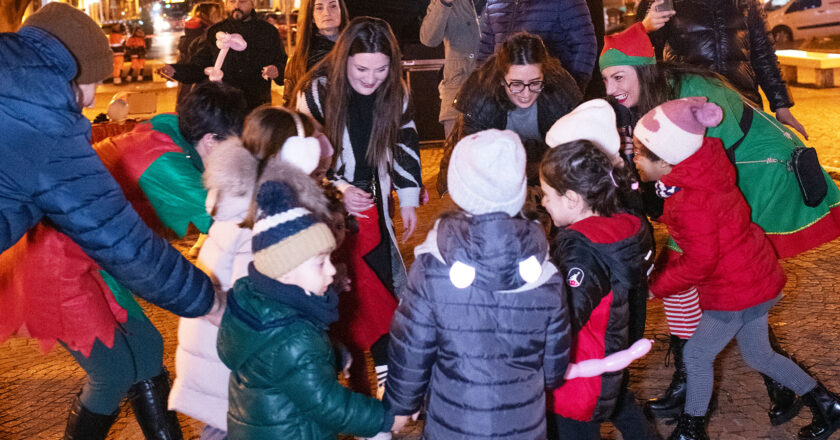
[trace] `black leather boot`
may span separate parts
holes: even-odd
[[[840,398],[836,395],[825,388],[824,385],[818,382],[816,387],[811,391],[802,397],[813,413],[813,419],[811,423],[800,430],[797,437],[801,440],[827,440],[840,426]]]
[[[706,420],[706,416],[691,416],[684,413],[679,416],[677,426],[668,438],[668,440],[709,440],[705,427]]]
[[[675,369],[672,380],[665,393],[662,397],[651,399],[646,402],[645,407],[646,411],[652,416],[656,418],[677,418],[683,411],[686,395],[686,374],[685,365],[683,359],[683,350],[686,340],[680,338],[671,334],[670,339],[669,352],[673,354]]]
[[[67,424],[64,436],[64,440],[104,440],[117,417],[119,413],[119,409],[110,415],[104,415],[91,412],[83,406],[77,395],[72,405]]]
[[[795,393],[767,376],[762,374],[770,401],[770,406],[768,413],[771,424],[775,426],[780,425],[789,421],[799,413],[804,403],[801,398],[797,397]],[[769,328],[769,338],[771,346],[774,351],[790,359],[799,364],[779,343],[771,326]]]
[[[161,374],[153,378],[136,383],[129,389],[128,398],[133,408],[138,423],[144,435],[147,440],[182,440],[183,438],[176,412],[167,410],[167,404],[170,388],[169,373],[164,369]]]

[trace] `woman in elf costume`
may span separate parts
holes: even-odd
[[[620,104],[630,109],[636,119],[667,100],[702,95],[723,109],[723,120],[719,126],[708,129],[706,136],[719,138],[736,167],[739,187],[751,208],[751,220],[764,229],[779,258],[792,257],[840,236],[840,192],[829,176],[823,171],[828,188],[826,197],[814,207],[806,206],[795,175],[788,167],[793,150],[804,144],[795,134],[777,120],[746,100],[720,77],[710,71],[665,63],[656,63],[652,44],[640,22],[621,33],[607,36],[600,60],[600,67],[608,94]],[[701,313],[696,290],[690,290],[665,299],[665,310],[671,332],[671,349],[675,352],[677,371],[664,399],[652,399],[647,405],[653,413],[660,416],[676,415],[683,407],[685,387],[684,367],[681,361],[683,344],[691,335],[699,322]],[[773,424],[781,424],[795,416],[802,404],[792,392],[765,378],[773,405],[768,413]],[[661,257],[666,258],[679,250],[671,240]],[[786,354],[775,344],[776,350]]]
[[[104,271],[68,237],[42,221],[2,257],[0,276],[0,341],[21,330],[40,340],[42,350],[48,351],[57,340],[66,348],[88,375],[88,381],[74,402],[64,438],[83,439],[104,439],[118,414],[120,401],[127,393],[145,437],[151,439],[180,439],[181,433],[176,414],[167,410],[170,377],[162,365],[163,348],[161,335],[144,314],[131,293]],[[206,194],[201,178],[203,169],[201,157],[207,154],[220,137],[240,134],[246,104],[239,91],[217,83],[208,83],[195,89],[185,102],[182,116],[162,114],[120,136],[98,143],[94,148],[135,209],[149,226],[160,232],[171,231],[183,238],[190,223],[204,233],[213,221],[204,209]]]

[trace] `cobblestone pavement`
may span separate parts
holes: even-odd
[[[840,256],[840,240],[782,262],[789,278],[782,301],[772,310],[770,320],[785,347],[799,359],[832,390],[840,390],[840,358],[836,353],[840,336],[840,278],[836,273],[835,263]],[[0,439],[61,439],[71,399],[84,383],[84,374],[62,347],[54,347],[45,355],[34,341],[17,337],[0,344]],[[751,371],[738,356],[737,347],[732,344],[720,354],[716,363],[716,385],[718,408],[711,418],[709,430],[711,438],[728,440],[793,439],[799,427],[808,423],[808,410],[803,410],[798,418],[780,427],[771,427],[765,412],[768,402],[762,381],[757,373]],[[840,100],[840,89],[823,90],[792,88],[797,104],[793,112],[808,129],[812,145],[817,147],[823,164],[840,167],[840,113],[835,109]],[[673,369],[663,365],[668,343],[658,342],[647,356],[631,366],[631,387],[640,399],[655,397],[667,386]],[[412,248],[420,243],[438,215],[453,206],[448,198],[440,199],[433,195],[431,202],[419,210],[420,220],[417,233],[401,247],[409,265],[413,259]],[[144,304],[149,316],[163,335],[165,351],[164,365],[174,372],[174,353],[176,344],[177,318],[155,307]],[[126,404],[111,432],[110,439],[142,439],[142,434]],[[422,153],[424,182],[433,189],[441,152],[440,148],[426,148]],[[648,309],[647,337],[667,333],[661,302],[650,302]],[[201,426],[198,421],[180,416],[185,438],[198,438]],[[415,423],[395,439],[419,439],[423,423]],[[601,435],[608,439],[622,438],[606,423]],[[173,243],[185,253],[194,237]],[[665,437],[673,427],[660,423],[657,428]],[[397,219],[397,231],[402,229]]]

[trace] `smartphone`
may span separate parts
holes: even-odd
[[[655,9],[659,12],[664,11],[669,11],[674,10],[674,7],[673,0],[663,0],[662,4],[657,5]]]

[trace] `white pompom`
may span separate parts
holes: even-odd
[[[523,280],[529,283],[537,281],[542,273],[542,266],[535,256],[532,255],[527,259],[519,263],[519,273]]]
[[[453,285],[459,289],[463,289],[471,285],[475,278],[475,268],[460,262],[456,261],[450,269],[449,274],[450,279]]]
[[[286,140],[281,149],[280,155],[280,159],[297,167],[307,174],[311,174],[317,167],[320,161],[321,147],[317,139],[309,137],[292,136]]]

